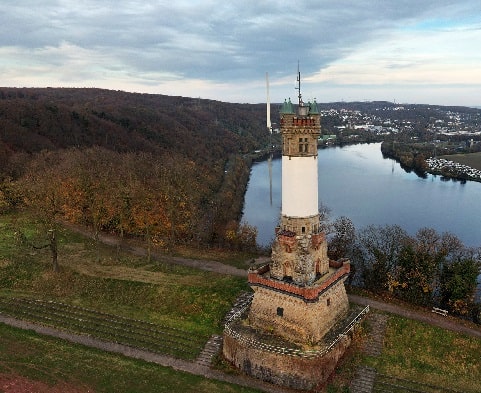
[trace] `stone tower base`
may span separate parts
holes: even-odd
[[[226,323],[223,335],[223,356],[235,367],[250,376],[278,385],[300,390],[311,390],[316,387],[324,385],[351,343],[353,332],[361,321],[369,311],[369,306],[365,308],[354,306],[344,320],[342,320],[318,346],[308,348],[297,345],[278,337],[274,334],[261,331],[249,324],[247,317],[250,305],[249,304],[239,311]]]
[[[294,354],[276,353],[268,348],[256,347],[238,337],[234,337],[224,332],[223,354],[234,366],[250,376],[278,385],[301,390],[310,390],[325,383],[334,370],[339,360],[351,343],[351,335],[343,335],[329,350],[324,353],[313,354],[310,356],[304,353]]]

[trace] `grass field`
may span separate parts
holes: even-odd
[[[451,155],[439,156],[439,158],[441,158],[459,163],[465,165],[469,166],[476,169],[481,170],[481,152],[476,153],[458,154]]]
[[[364,363],[375,368],[380,373],[394,377],[467,393],[481,392],[481,340],[441,329],[419,322],[391,315],[389,319],[385,340],[384,352],[378,357],[368,357],[364,359]]]
[[[56,392],[60,393],[115,392],[170,393],[174,392],[193,393],[253,393],[258,391],[181,372],[154,364],[108,353],[55,339],[38,335],[30,331],[23,331],[0,324],[0,388],[10,386],[11,390],[6,391]]]
[[[225,276],[164,263],[150,262],[143,258],[120,252],[115,248],[95,245],[88,239],[65,230],[60,235],[59,260],[62,270],[58,273],[51,272],[48,251],[32,249],[19,233],[23,233],[31,241],[39,241],[41,237],[25,217],[0,216],[0,295],[4,298],[18,297],[58,301],[99,311],[180,329],[193,335],[206,337],[222,331],[221,320],[238,294],[247,288],[246,279]],[[110,354],[12,328],[0,324],[0,382],[41,383],[48,385],[48,392],[151,392],[252,392],[250,390],[175,371],[157,365]],[[481,341],[390,315],[383,354],[377,358],[365,356],[358,349],[366,332],[360,331],[352,348],[342,362],[326,391],[330,393],[345,393],[356,368],[362,364],[374,367],[382,374],[419,383],[428,382],[434,385],[470,393],[481,392]],[[30,391],[43,391],[38,388]]]
[[[349,393],[348,386],[360,366],[367,366],[376,369],[377,375],[375,380],[373,392],[410,393],[416,392],[435,393],[476,393],[481,392],[481,340],[445,330],[420,322],[394,315],[388,314],[387,330],[384,339],[384,348],[380,356],[368,356],[361,350],[369,332],[369,324],[364,321],[357,333],[346,357],[342,359],[335,372],[335,376],[324,391],[328,393]],[[379,312],[371,309],[371,313]]]
[[[59,301],[108,313],[165,325],[208,336],[222,331],[221,321],[240,291],[248,289],[246,279],[227,276],[166,263],[150,262],[144,257],[137,257],[127,253],[118,252],[115,248],[102,245],[95,246],[90,240],[68,231],[62,231],[59,236],[59,261],[61,268],[60,274],[52,272],[50,266],[50,257],[48,249],[35,250],[24,242],[15,241],[20,231],[33,241],[41,242],[34,236],[35,232],[29,224],[20,220],[12,221],[12,217],[0,216],[0,295],[5,296],[28,297]]]

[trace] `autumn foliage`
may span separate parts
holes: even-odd
[[[244,193],[249,173],[247,153],[266,145],[268,135],[264,128],[264,105],[229,104],[216,101],[93,89],[0,89],[0,210],[16,209],[26,202],[50,226],[61,219],[91,227],[97,233],[104,231],[145,238],[150,245],[168,246],[179,243],[218,244],[241,247],[240,238],[252,244],[253,231],[248,227],[238,228]]]

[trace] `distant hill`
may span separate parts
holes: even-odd
[[[52,88],[0,88],[0,212],[15,209],[27,201],[38,212],[51,208],[52,197],[59,203],[53,213],[63,219],[107,231],[148,238],[157,244],[175,244],[181,242],[218,243],[238,247],[255,244],[252,227],[238,231],[244,196],[250,170],[249,153],[268,147],[270,138],[265,125],[265,104],[237,104],[201,99],[94,89]],[[406,138],[423,134],[432,119],[450,119],[452,112],[466,113],[463,124],[478,126],[480,111],[472,108],[416,105],[399,105],[387,102],[319,103],[320,109],[336,109],[322,118],[323,132],[337,132],[338,126],[355,120],[364,122],[370,117],[380,123],[385,119],[413,122],[413,133]],[[343,109],[360,112],[353,115],[346,119]],[[276,122],[276,104],[272,104],[272,121]]]
[[[224,158],[233,153],[246,153],[267,144],[265,125],[265,105],[231,104],[217,101],[159,95],[129,93],[98,89],[44,88],[0,88],[0,152],[4,159],[16,152],[32,153],[47,149],[52,150],[70,147],[84,147],[99,146],[119,152],[130,152],[141,151],[155,153],[170,151],[180,153],[196,161],[202,160],[209,161]]]

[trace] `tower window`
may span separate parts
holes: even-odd
[[[329,297],[327,300],[327,306],[330,306],[331,302],[331,300]]]
[[[282,317],[283,315],[284,309],[281,307],[277,307],[277,316],[278,316]]]
[[[308,138],[299,138],[299,153],[307,153],[308,151]]]
[[[301,231],[303,233],[305,233],[306,229],[304,226],[302,226]]]

